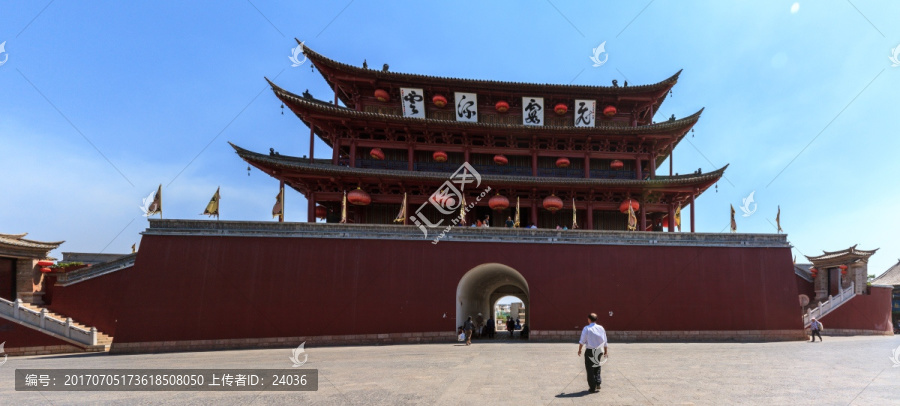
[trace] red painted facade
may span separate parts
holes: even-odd
[[[879,331],[889,333],[893,331],[891,324],[891,300],[892,288],[869,286],[868,294],[858,295],[825,316],[821,320],[827,334],[829,329],[858,330]]]
[[[127,268],[122,270],[63,287],[55,285],[55,279],[46,285],[45,305],[49,310],[72,318],[78,322],[88,326],[96,327],[99,331],[115,337],[117,316],[116,315],[123,291],[121,287],[128,283],[132,269]]]
[[[802,330],[789,248],[735,248],[666,246],[654,247],[642,246],[469,242],[442,242],[352,239],[144,235],[136,266],[64,288],[55,287],[53,310],[68,314],[86,309],[85,298],[105,298],[109,312],[98,312],[92,323],[100,327],[115,323],[115,343],[447,331],[455,330],[455,304],[458,282],[468,270],[485,263],[502,263],[518,271],[528,283],[532,330],[574,331],[588,312],[598,312],[602,324],[610,330]]]

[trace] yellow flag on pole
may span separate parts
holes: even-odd
[[[675,214],[675,224],[678,229],[679,233],[681,230],[681,204],[679,203],[676,209]]]
[[[783,231],[780,225],[780,204],[778,207],[778,211],[776,217],[777,232],[779,233],[783,232]]]
[[[214,216],[218,219],[219,215],[220,188],[217,188],[216,192],[204,210],[203,215]]]
[[[573,196],[573,212],[572,225],[572,229],[576,229],[578,228],[577,221],[577,210],[575,206],[575,199]]]
[[[342,203],[341,218],[340,223],[347,223],[347,193],[345,190],[342,201]]]
[[[520,225],[520,214],[519,197],[517,197],[516,210],[515,214],[514,227],[519,229]]]
[[[272,214],[273,218],[280,218],[283,214],[283,194],[284,190],[280,189],[278,194],[276,197],[276,202],[272,209]]]
[[[405,221],[407,210],[407,195],[405,192],[404,195],[400,211],[397,216],[394,220],[394,222],[398,222],[402,223]]]
[[[636,231],[637,227],[637,219],[632,205],[630,203],[628,206],[628,225],[627,227],[629,231]]]
[[[462,196],[462,201],[460,207],[460,224],[465,225],[466,225],[466,221],[465,217],[466,213],[466,208],[467,204],[466,203],[465,196]]]
[[[736,230],[735,211],[732,204],[731,206],[730,204],[730,225],[731,231],[732,233],[736,232]]]

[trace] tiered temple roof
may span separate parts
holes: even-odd
[[[556,195],[565,202],[565,210],[586,211],[586,229],[624,229],[625,219],[619,212],[625,201],[639,202],[640,229],[661,230],[663,219],[672,230],[677,207],[690,206],[693,232],[694,199],[721,179],[727,166],[708,173],[675,174],[657,175],[656,170],[697,122],[703,110],[684,118],[655,123],[651,119],[679,77],[681,71],[659,83],[636,86],[595,86],[535,84],[437,77],[355,67],[326,58],[303,45],[304,52],[335,92],[334,102],[319,101],[307,92],[300,96],[269,82],[277,98],[310,128],[310,158],[283,157],[272,150],[268,155],[251,152],[232,144],[241,159],[305,195],[309,201],[308,219],[312,219],[324,207],[328,213],[337,213],[345,192],[359,188],[369,196],[363,206],[352,207],[358,222],[391,222],[405,198],[411,204],[425,203],[464,161],[481,176],[482,183],[529,211],[530,223],[545,226],[559,222],[543,200]],[[314,159],[315,136],[332,148],[331,159]]]

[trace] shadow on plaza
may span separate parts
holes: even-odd
[[[557,398],[577,398],[586,396],[591,394],[588,390],[584,390],[582,391],[570,393],[561,393],[555,396]]]

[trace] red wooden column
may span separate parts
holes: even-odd
[[[590,157],[587,155],[585,155],[584,160],[584,178],[590,178]]]
[[[670,148],[669,160],[670,162],[670,171],[669,176],[673,176],[673,170],[674,150],[674,146],[673,144]]]
[[[356,141],[351,141],[350,146],[350,151],[349,153],[350,157],[350,161],[349,166],[351,167],[355,167],[356,162]]]
[[[340,143],[341,141],[339,137],[335,137],[335,138],[332,144],[333,148],[332,157],[332,165],[338,165],[340,147]]]
[[[314,129],[315,127],[311,125],[310,128],[310,137],[309,158],[309,162],[312,163],[314,158],[313,159],[314,153],[314,145],[315,133]]]
[[[532,176],[537,177],[537,161],[538,163],[537,156],[537,152],[533,150],[532,155]]]
[[[414,150],[412,145],[408,145],[408,170],[413,172],[414,168]]]
[[[312,223],[316,223],[316,202],[315,193],[310,192],[308,198],[307,196],[308,202],[308,218],[307,222]]]
[[[638,180],[642,180],[642,176],[641,161],[640,157],[637,157],[635,163],[636,161],[636,175]]]
[[[695,203],[695,193],[692,193],[690,197],[690,223],[691,233],[695,233],[695,207],[694,209]]]
[[[645,203],[642,199],[640,202],[640,231],[646,231],[647,225],[647,215],[645,205]]]
[[[592,230],[594,229],[593,224],[593,202],[594,201],[590,200],[587,203],[587,209],[586,207],[587,212],[586,214],[587,220],[586,229],[588,230]]]
[[[537,226],[538,218],[538,209],[539,205],[537,197],[532,198],[532,204],[530,216],[531,220],[531,224]],[[535,195],[536,197],[536,192]]]
[[[675,230],[675,209],[674,204],[670,203],[668,206],[668,224],[669,232],[674,232]]]
[[[651,154],[650,159],[648,160],[650,176],[650,179],[655,179],[656,165],[656,154],[654,153],[655,154]]]
[[[470,162],[470,152],[469,148],[465,148],[464,151],[464,162]]]

